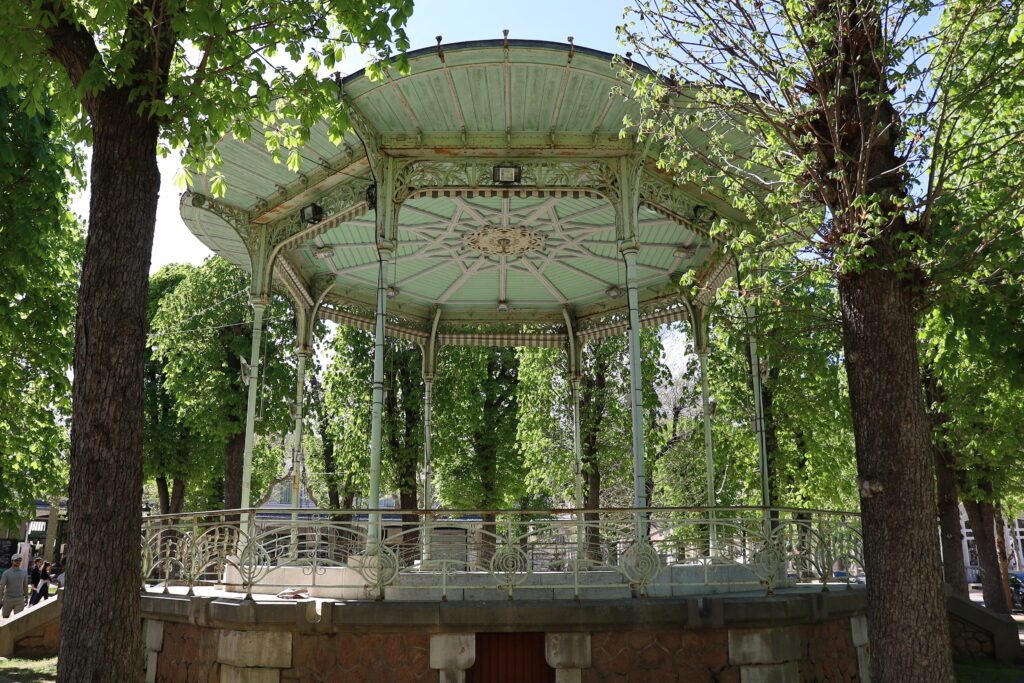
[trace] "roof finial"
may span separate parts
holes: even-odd
[[[567,38],[568,44],[569,42],[570,47],[568,55],[568,63],[572,64],[571,63],[574,55],[575,46],[574,48],[574,37],[570,35]]]
[[[509,33],[509,29],[503,29],[502,34],[503,32],[503,45],[507,55],[509,47],[509,42],[508,37]]]
[[[436,38],[437,45],[436,50],[440,60],[444,65],[445,59],[444,53],[441,47],[442,37],[441,35],[437,35]]]

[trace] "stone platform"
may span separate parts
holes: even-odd
[[[684,680],[751,681],[848,681],[866,677],[868,652],[864,589],[854,588],[823,592],[792,587],[767,598],[762,591],[717,596],[573,600],[358,601],[243,599],[205,588],[193,596],[147,592],[143,596],[143,615],[146,620],[149,681],[295,682],[302,681],[450,681],[479,680],[478,668],[493,665],[493,643],[522,634],[537,633],[535,658],[542,658],[554,681]]]

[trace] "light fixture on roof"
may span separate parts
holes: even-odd
[[[389,286],[386,291],[387,297],[392,298],[396,297],[400,292],[399,288],[393,286]]]
[[[499,300],[497,307],[497,312],[505,313],[509,311],[509,306],[506,300]]]
[[[317,259],[326,260],[332,258],[334,254],[334,248],[329,246],[321,246],[314,249],[314,255]]]
[[[314,202],[305,206],[300,209],[300,221],[308,225],[315,225],[323,220],[324,212],[322,207]]]
[[[619,298],[622,294],[622,289],[615,285],[612,285],[605,290],[605,294],[610,298]]]
[[[696,224],[704,226],[709,225],[716,217],[716,212],[712,209],[704,205],[696,205],[693,209],[693,219]]]
[[[506,185],[520,182],[522,178],[522,170],[520,166],[512,164],[499,164],[492,167],[492,179],[494,183]]]

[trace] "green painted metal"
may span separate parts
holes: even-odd
[[[554,165],[607,158],[612,168],[621,168],[617,159],[640,153],[630,136],[620,136],[624,116],[638,117],[637,106],[614,90],[623,84],[609,56],[582,48],[550,43],[485,41],[416,52],[410,56],[411,74],[372,81],[360,72],[343,80],[342,99],[384,160],[471,159],[484,175],[496,161],[543,159]],[[540,319],[556,319],[563,305],[583,314],[617,308],[604,293],[612,286],[624,287],[624,266],[616,245],[615,212],[609,200],[596,196],[525,197],[427,196],[404,199],[399,212],[393,285],[400,292],[390,303],[394,311],[425,321],[436,304],[452,310],[445,318],[481,319],[495,312],[503,300],[512,311]],[[275,226],[308,202],[320,201],[339,188],[371,180],[363,142],[352,132],[337,144],[328,139],[326,122],[313,128],[296,173],[273,161],[265,147],[263,127],[254,122],[246,140],[229,136],[219,143],[227,192],[220,202],[246,215],[251,229],[268,231],[275,241]],[[275,275],[288,289],[302,288],[317,279],[333,275],[336,285],[327,303],[355,302],[372,308],[376,285],[376,256],[373,210],[368,209],[283,249],[277,256]],[[701,267],[714,252],[714,244],[668,210],[658,211],[644,205],[638,215],[637,286],[641,302],[663,295],[685,271]],[[489,224],[535,229],[546,237],[545,248],[499,263],[462,245],[462,237]],[[240,225],[183,200],[182,215],[195,234],[212,249],[245,269],[252,268]],[[725,216],[732,210],[711,186],[691,190],[693,199]],[[209,197],[213,172],[195,176],[194,191]],[[283,264],[295,272],[295,278],[282,277]]]
[[[251,302],[254,312],[251,349],[250,354],[249,377],[247,401],[246,426],[244,445],[241,502],[241,507],[246,509],[250,506],[252,463],[255,417],[258,394],[258,386],[260,371],[260,354],[263,317],[267,302],[263,300],[254,300]]]

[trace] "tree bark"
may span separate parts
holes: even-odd
[[[1001,585],[1002,579],[995,535],[995,521],[993,504],[985,501],[973,501],[965,500],[964,504],[972,529],[979,562],[983,597],[986,607],[1000,614],[1010,614],[1010,607],[1006,599],[1006,595]]]
[[[318,377],[314,371],[310,376],[311,398],[314,404],[317,418],[317,423],[322,445],[323,464],[326,475],[326,485],[331,508],[336,510],[342,508],[341,498],[337,481],[336,464],[334,456],[334,442],[330,435],[329,428],[329,420],[324,408],[323,389]]]
[[[1001,503],[997,502],[994,507],[996,543],[997,553],[1000,571],[1000,585],[1002,589],[1007,606],[1012,610],[1013,604],[1013,599],[1009,583],[1009,570],[1006,543],[1006,527],[1002,509]]]
[[[240,508],[241,504],[245,433],[242,431],[230,437],[225,446],[224,459],[224,509],[231,510]]]
[[[170,514],[179,514],[183,511],[186,489],[186,483],[184,479],[174,478],[170,500]]]
[[[965,598],[969,597],[963,551],[963,538],[958,491],[954,461],[955,457],[944,445],[938,444],[933,447],[934,452],[936,473],[939,523],[944,578],[954,594]]]
[[[158,495],[158,502],[160,514],[165,515],[170,513],[170,499],[167,478],[164,476],[158,476],[156,479],[156,483]]]
[[[946,440],[944,428],[949,419],[943,408],[946,397],[943,389],[930,366],[925,366],[923,374],[923,384],[931,420],[933,457],[936,476],[937,500],[940,534],[940,541],[944,580],[954,594],[965,598],[969,597],[963,553],[963,537],[959,504],[959,494],[956,470],[956,457]]]
[[[135,681],[141,676],[140,554],[139,533],[142,488],[143,374],[148,276],[160,180],[156,162],[157,124],[138,118],[138,104],[128,104],[127,92],[113,91],[100,94],[91,109],[93,141],[89,227],[80,288],[75,340],[69,500],[70,546],[69,580],[61,618],[59,681]]]
[[[582,474],[585,478],[585,508],[592,511],[584,514],[586,543],[585,548],[586,559],[595,562],[601,561],[601,536],[599,527],[600,515],[597,511],[601,506],[602,477],[599,459],[599,438],[601,426],[607,410],[607,376],[608,368],[601,354],[596,354],[592,377],[584,376],[581,383],[580,409],[581,413],[581,458]],[[589,419],[583,420],[583,415]]]
[[[44,561],[53,563],[56,549],[59,523],[59,515],[60,503],[59,498],[53,498],[49,504],[48,517],[44,545]]]
[[[872,628],[872,681],[953,681],[950,637],[935,529],[936,506],[929,426],[923,401],[917,355],[915,313],[908,285],[888,266],[896,260],[884,238],[873,245],[879,256],[859,272],[839,276],[839,288],[843,317],[843,332],[861,492],[865,565],[868,581],[868,618]]]

